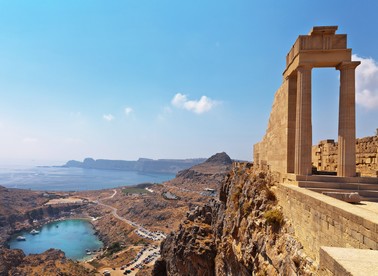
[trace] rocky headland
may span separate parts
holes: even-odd
[[[156,160],[145,158],[140,158],[136,161],[118,160],[96,159],[90,158],[86,158],[83,162],[72,160],[68,161],[63,167],[75,167],[89,169],[119,170],[129,171],[133,171],[149,173],[170,173],[174,174],[181,170],[183,170],[203,162],[207,159],[200,158],[190,159],[160,159]]]

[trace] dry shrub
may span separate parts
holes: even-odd
[[[266,223],[269,225],[279,227],[283,224],[284,220],[284,218],[283,214],[280,210],[276,209],[272,209],[264,213],[264,218],[266,219]]]

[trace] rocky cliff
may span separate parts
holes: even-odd
[[[274,192],[274,178],[269,172],[256,170],[251,164],[245,163],[234,163],[233,167],[227,178],[222,184],[219,197],[203,207],[197,207],[190,211],[178,231],[170,234],[161,246],[162,257],[155,265],[153,275],[297,275],[312,275],[316,269],[312,264],[312,260],[304,254],[300,243],[294,238],[293,231],[277,204]]]
[[[35,275],[54,276],[77,276],[96,275],[96,273],[83,267],[74,261],[67,259],[62,251],[53,249],[48,250],[41,254],[32,254],[27,256],[19,249],[10,250],[3,247],[0,251],[0,276],[16,275],[23,276]]]

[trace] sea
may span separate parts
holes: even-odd
[[[60,249],[64,252],[68,258],[75,260],[83,260],[94,257],[88,254],[88,251],[92,252],[98,250],[103,247],[103,243],[98,238],[95,234],[93,227],[87,220],[66,220],[49,223],[43,226],[42,228],[38,229],[39,233],[34,235],[27,231],[21,232],[13,236],[8,243],[10,249],[21,249],[26,255],[31,254],[39,254],[51,248]],[[24,241],[17,240],[18,235],[24,237]]]
[[[123,186],[129,186],[141,183],[161,183],[174,178],[175,174],[161,173],[144,173],[133,171],[107,170],[89,169],[78,168],[58,167],[42,166],[38,167],[24,166],[16,166],[8,167],[2,166],[0,169],[0,185],[9,188],[13,188],[48,191],[72,191],[95,190],[113,188]]]

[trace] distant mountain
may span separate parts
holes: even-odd
[[[210,163],[222,165],[231,165],[233,161],[232,160],[225,152],[220,152],[222,153],[218,153],[212,156],[205,161],[205,163]]]
[[[227,174],[231,169],[233,161],[225,152],[215,154],[202,163],[181,171],[177,173],[176,178],[170,181],[171,184],[176,186],[188,188],[192,190],[203,191],[204,188],[218,189]]]
[[[89,169],[99,169],[114,170],[135,171],[149,173],[171,173],[175,174],[180,171],[201,163],[207,160],[203,158],[189,159],[160,159],[156,160],[144,158],[141,158],[136,161],[116,160],[98,159],[96,160],[92,158],[86,158],[83,162],[72,160],[68,161],[63,167],[73,167]]]

